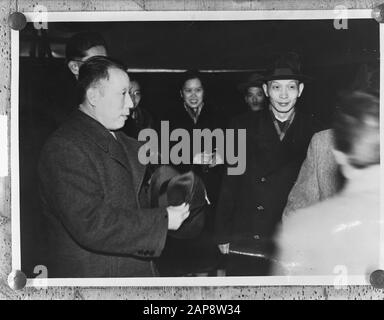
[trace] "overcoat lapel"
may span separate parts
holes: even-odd
[[[126,165],[129,169],[132,176],[133,183],[135,188],[135,193],[138,197],[143,180],[144,176],[145,176],[146,166],[140,163],[138,159],[139,146],[139,142],[127,137],[124,133],[120,132],[116,132],[117,139],[120,141],[121,149],[125,153],[124,156],[126,163]]]
[[[250,160],[253,166],[259,174],[266,175],[270,172],[275,170],[276,164],[278,160],[276,156],[282,146],[274,126],[268,110],[264,110],[253,116],[252,124],[246,130],[250,130],[250,134],[247,134],[247,139],[249,139],[248,147],[251,151],[252,157]]]
[[[135,193],[137,199],[145,172],[145,166],[139,163],[138,158],[139,142],[127,137],[123,132],[115,132],[116,137],[122,142],[120,144],[105,127],[95,120],[78,109],[74,114],[75,119],[74,124],[76,128],[91,138],[93,142],[105,151],[112,159],[120,164],[132,177],[135,188]]]
[[[271,117],[270,112],[267,108],[262,111],[261,117],[259,117],[259,129],[260,143],[264,149],[273,149],[278,148],[281,144],[281,142],[279,138],[275,128]]]
[[[126,153],[121,144],[115,139],[111,136],[110,142],[109,144],[108,153],[112,159],[113,159],[123,166],[125,169],[129,171],[130,169]]]
[[[250,133],[246,139],[250,138],[249,148],[251,148],[254,158],[249,160],[253,162],[255,169],[261,174],[266,175],[284,166],[295,158],[295,145],[300,142],[303,137],[297,136],[302,134],[300,129],[301,115],[296,113],[295,118],[282,141],[281,142],[275,128],[273,122],[269,109],[265,109],[258,114],[256,112],[254,118],[251,122],[255,123],[249,126]]]

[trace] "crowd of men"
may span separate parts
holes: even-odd
[[[140,104],[142,95],[141,83],[126,71],[124,65],[109,57],[106,44],[100,35],[86,31],[72,37],[67,44],[66,63],[73,76],[72,84],[51,93],[50,100],[52,118],[57,128],[46,142],[41,153],[38,168],[40,194],[46,221],[46,245],[45,258],[49,277],[93,277],[201,276],[214,275],[241,276],[262,276],[276,274],[330,274],[333,266],[343,264],[355,272],[364,274],[368,268],[378,268],[380,215],[378,210],[379,106],[377,92],[354,91],[343,98],[332,128],[327,130],[300,102],[300,97],[311,78],[302,73],[299,57],[292,53],[282,55],[265,74],[252,74],[238,86],[250,110],[226,122],[219,118],[215,108],[205,103],[204,77],[198,71],[188,71],[182,75],[180,85],[180,106],[160,119],[167,121],[171,129],[182,128],[191,133],[195,129],[246,129],[246,170],[241,175],[230,175],[224,169],[229,165],[216,150],[192,154],[189,164],[169,163],[177,172],[176,179],[190,173],[202,182],[204,209],[197,213],[193,195],[197,192],[189,183],[182,201],[172,203],[169,189],[174,180],[163,184],[168,196],[166,205],[153,204],[153,186],[159,168],[141,163],[137,153],[143,143],[137,140],[140,130],[147,128],[157,129],[160,123]],[[351,250],[350,239],[355,236],[355,240],[366,237]],[[370,211],[368,216],[359,201],[367,201]],[[191,235],[181,231],[189,226],[198,230]],[[353,221],[361,221],[350,228],[336,229]],[[354,250],[363,251],[357,263]],[[203,223],[196,223],[195,216],[202,216]]]

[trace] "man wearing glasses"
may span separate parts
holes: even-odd
[[[150,128],[154,128],[154,122],[153,118],[149,112],[141,106],[142,92],[140,84],[137,79],[136,79],[130,75],[131,82],[130,83],[130,89],[129,93],[133,103],[133,107],[131,113],[126,122],[122,130],[129,136],[137,140],[139,134],[142,129]]]

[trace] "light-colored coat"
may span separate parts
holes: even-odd
[[[298,177],[289,195],[283,215],[283,220],[288,216],[298,209],[307,207],[326,199],[333,195],[340,189],[342,178],[339,172],[335,158],[332,151],[334,144],[334,136],[331,129],[318,132],[313,136],[307,151],[307,156],[302,166]]]
[[[277,237],[278,254],[274,272],[275,275],[295,275],[299,276],[310,275],[336,275],[343,270],[348,275],[368,276],[372,272],[383,267],[380,263],[380,251],[384,251],[380,239],[380,229],[383,229],[383,220],[380,214],[379,184],[380,176],[380,166],[376,165],[366,169],[362,169],[359,176],[347,181],[345,188],[338,194],[313,206],[299,210],[292,215],[286,217]]]

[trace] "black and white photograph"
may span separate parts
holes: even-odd
[[[384,268],[383,215],[380,211],[380,63],[382,26],[371,16],[371,10],[318,11],[315,15],[303,10],[287,14],[279,11],[231,12],[150,12],[134,13],[92,12],[87,14],[51,13],[47,23],[36,23],[28,13],[26,28],[12,32],[12,83],[19,89],[13,92],[11,137],[17,147],[11,155],[14,175],[12,198],[12,250],[14,270],[21,270],[27,277],[27,285],[34,286],[41,280],[52,286],[129,286],[322,285],[367,285],[372,272]]]

